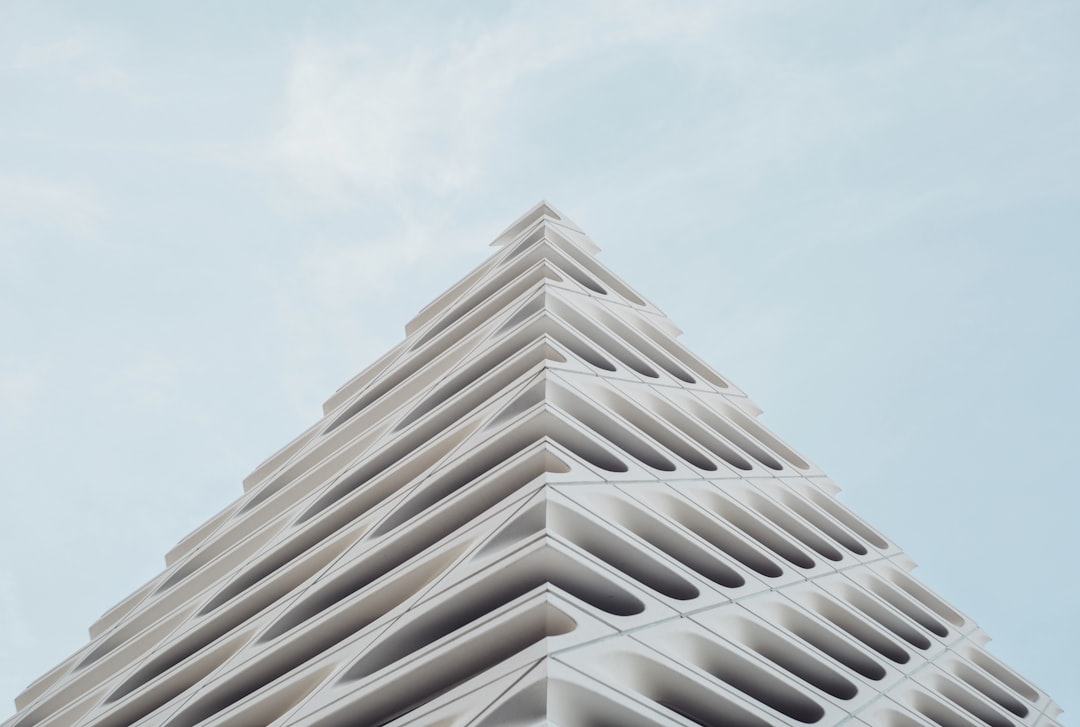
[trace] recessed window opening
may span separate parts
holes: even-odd
[[[805,470],[810,469],[810,465],[791,449],[756,421],[735,407],[724,403],[719,403],[718,407],[723,414],[744,430],[754,439],[761,442],[767,447],[797,468]]]
[[[546,379],[538,378],[523,392],[518,394],[510,403],[505,405],[483,428],[489,432],[496,431],[508,422],[513,420],[522,415],[539,407],[546,402]]]
[[[85,671],[68,679],[54,681],[50,686],[59,686],[58,690],[51,693],[42,701],[34,702],[33,697],[28,704],[35,704],[28,712],[19,712],[20,719],[14,723],[12,727],[31,727],[47,720],[52,724],[71,724],[74,720],[69,720],[69,715],[83,715],[91,707],[96,706],[105,694],[105,689],[98,687],[117,672],[108,668],[111,662],[117,662],[112,666],[122,669],[131,659],[123,660],[124,650],[115,653],[116,658],[99,661],[96,668]],[[39,698],[48,691],[47,687],[38,693]],[[154,643],[144,644],[144,650],[152,647]],[[138,647],[139,639],[130,645]],[[67,669],[61,671],[61,675],[67,675]],[[83,706],[86,700],[90,700],[89,705]],[[138,656],[139,651],[134,651],[134,656]]]
[[[594,367],[602,370],[611,372],[616,371],[616,367],[593,347],[589,345],[577,334],[569,329],[563,329],[561,326],[553,329],[551,334],[554,339],[582,360]]]
[[[328,667],[311,673],[304,677],[297,679],[292,678],[284,684],[269,690],[244,704],[228,716],[215,722],[215,727],[250,727],[254,725],[269,725],[307,698],[334,670]],[[209,717],[225,711],[234,703],[222,701],[215,712],[211,712]]]
[[[669,423],[688,437],[730,465],[740,470],[748,471],[754,468],[748,461],[725,442],[691,418],[659,397],[648,392],[641,392],[640,397],[649,409],[657,413]]]
[[[886,677],[886,671],[879,663],[866,655],[863,651],[852,646],[828,628],[791,607],[783,606],[778,621],[781,626],[800,639],[828,656],[832,659],[864,677],[876,681]]]
[[[916,581],[896,568],[888,567],[884,571],[886,577],[910,596],[934,613],[957,627],[962,627],[965,622],[962,616],[955,611]]]
[[[499,432],[498,438],[506,440],[506,447],[513,441],[521,450],[541,440],[547,439],[579,458],[584,462],[605,471],[619,473],[628,471],[628,466],[611,452],[555,414],[549,411],[540,411],[524,419],[512,423],[509,428]]]
[[[405,658],[421,652],[466,627],[489,618],[509,604],[544,586],[547,579],[536,577],[538,573],[533,572],[522,577],[505,578],[495,577],[484,578],[475,585],[460,592],[397,626],[375,646],[367,651],[345,675],[341,681],[360,680],[377,673]]]
[[[314,526],[316,530],[312,534],[311,541],[320,542],[353,523],[360,516],[376,505],[388,493],[381,491],[381,486],[379,491],[374,494],[378,497],[372,498],[352,498],[332,510]],[[439,540],[458,526],[454,525],[451,529],[429,528],[423,533],[414,534],[412,539],[403,540],[401,544],[403,546],[410,542],[416,542],[416,547],[411,551],[402,550],[402,554],[417,554],[433,543]],[[421,540],[416,536],[423,536],[427,539]],[[392,484],[398,480],[391,480]]]
[[[451,399],[468,392],[458,403],[458,408],[467,402],[470,411],[481,406],[530,370],[551,358],[552,352],[547,346],[541,345],[519,355],[508,358],[501,346],[482,356],[431,393],[396,425],[394,432],[403,430]]]
[[[694,634],[691,638],[693,646],[684,652],[684,657],[726,684],[774,710],[796,721],[809,724],[819,721],[826,714],[821,705],[745,658],[715,642]]]
[[[59,711],[51,710],[47,712],[38,707],[30,713],[26,714],[11,727],[33,727],[47,719],[50,727],[71,727],[77,723],[96,706],[97,706],[104,691],[100,689],[90,693],[76,692],[72,694],[71,699],[56,703]]]
[[[155,643],[169,633],[181,621],[189,615],[193,609],[189,606],[162,618],[161,609],[146,609],[116,630],[89,653],[75,668],[76,672],[86,668],[108,655],[131,639],[144,633],[153,634]]]
[[[374,529],[371,537],[380,537],[408,522],[455,494],[475,484],[476,497],[470,511],[477,515],[520,489],[548,471],[549,462],[545,452],[539,450],[499,472],[493,478],[487,475],[520,452],[520,444],[511,440],[495,439],[488,442],[475,456],[462,459],[423,484]]]
[[[427,550],[425,539],[412,543],[404,542],[400,548],[391,549],[384,547],[376,549],[344,570],[317,585],[294,604],[259,636],[258,643],[266,643],[277,638],[350,598],[358,595],[359,607],[366,615],[362,618],[356,615],[349,621],[362,622],[348,633],[353,633],[409,598],[441,574],[460,554],[464,546],[460,545],[434,558],[421,559],[396,573],[401,568]],[[388,576],[388,580],[376,586],[376,582]]]
[[[305,461],[302,466],[292,467],[274,476],[274,479],[258,488],[254,494],[244,503],[235,516],[239,517],[255,509],[290,485],[297,481],[298,477],[306,470],[311,462]]]
[[[572,261],[566,260],[557,267],[561,271],[584,288],[600,295],[607,295],[608,291],[603,286],[573,263]]]
[[[529,465],[522,464],[510,470],[504,470],[498,465],[493,465],[490,477],[485,476],[485,481],[478,484],[476,490],[468,497],[460,498],[451,506],[446,508],[436,517],[431,517],[420,527],[402,533],[399,548],[409,544],[413,549],[427,547],[456,532],[486,512],[496,497],[505,498],[528,486],[535,478]],[[547,471],[556,471],[563,464],[552,455],[545,453]],[[537,442],[534,438],[529,444]],[[529,455],[530,462],[534,455]]]
[[[317,722],[315,727],[353,727],[356,723],[356,713],[363,714],[365,726],[380,727],[410,713],[453,689],[547,638],[567,633],[575,628],[573,620],[549,604],[540,604],[495,623],[481,632],[468,637],[460,648],[434,656],[428,664],[397,676],[383,689],[375,690],[359,703],[342,712]],[[351,673],[344,678],[353,678]]]
[[[751,649],[770,662],[805,682],[814,686],[838,699],[849,700],[857,695],[858,689],[854,684],[820,660],[808,654],[790,642],[744,617],[739,622],[739,639]]]
[[[614,291],[624,299],[638,306],[644,306],[645,302],[631,289],[602,267],[595,259],[584,253],[575,245],[553,229],[549,228],[547,239],[556,246],[583,269],[598,279],[609,289]]]
[[[516,265],[533,265],[543,260],[548,266],[552,266],[577,283],[586,290],[601,295],[607,295],[608,291],[573,258],[569,257],[559,246],[552,244],[549,229],[541,228],[529,236],[536,239],[527,255],[523,255]]]
[[[618,393],[609,389],[597,386],[590,393],[604,406],[617,414],[647,435],[690,464],[705,471],[716,471],[717,466],[702,453],[674,431],[657,421],[653,415]]]
[[[692,698],[700,695],[691,695],[673,691],[663,690],[657,692],[656,703],[679,716],[695,724],[704,727],[728,727],[735,725],[742,727],[757,727],[768,724],[749,714],[723,699],[717,697],[709,704]],[[725,702],[723,713],[717,713],[715,702]],[[733,714],[737,715],[737,721],[731,721]]]
[[[548,416],[546,420],[550,429],[545,434],[562,447],[586,462],[598,468],[609,472],[622,473],[628,471],[628,466],[616,456],[605,448],[585,437],[553,416]]]
[[[390,494],[408,483],[396,478],[400,473],[390,472],[389,479],[380,482],[360,495],[349,498],[336,507],[331,509],[322,517],[313,523],[306,532],[296,536],[296,550],[298,554],[310,550],[353,524]],[[449,440],[441,444],[448,451],[473,431],[474,427],[468,427],[462,432],[452,433]],[[426,542],[431,545],[453,530],[442,530],[433,527],[425,533],[429,538]],[[436,452],[435,460],[440,460],[443,455]],[[417,553],[427,547],[426,545],[412,552]],[[422,452],[416,456],[423,458]],[[345,540],[346,545],[352,540]],[[228,598],[236,597],[231,594]]]
[[[497,438],[503,441],[502,447],[512,446],[523,449],[541,440],[547,439],[589,464],[609,472],[627,472],[628,466],[609,451],[550,411],[538,410],[528,417],[510,424],[509,428],[497,432]],[[536,395],[536,390],[530,390],[522,395],[523,399],[521,413],[531,408],[529,404],[530,398]],[[546,401],[547,384],[543,382],[543,395]],[[516,408],[519,404],[515,402],[510,408]],[[533,399],[533,405],[540,402]],[[504,424],[502,420],[494,424]]]
[[[455,336],[460,340],[487,321],[497,312],[502,310],[533,287],[547,278],[548,272],[543,267],[532,267],[519,275],[518,274],[529,261],[524,260],[506,268],[438,320],[410,347],[409,351],[416,351],[445,332],[460,327]],[[518,278],[510,283],[505,282],[517,274]],[[435,348],[444,350],[449,347],[444,345]]]
[[[914,709],[940,727],[980,727],[973,722],[936,699],[924,693],[915,693],[911,699]]]
[[[692,412],[722,438],[731,442],[737,447],[748,454],[767,468],[778,471],[783,469],[783,465],[754,440],[715,412],[694,400],[688,400],[689,407]]]
[[[600,321],[617,335],[633,346],[645,356],[656,363],[674,378],[693,385],[697,381],[661,349],[656,346],[648,339],[628,324],[598,305],[594,309],[594,313]]]
[[[616,367],[599,353],[576,332],[561,320],[549,316],[539,317],[540,310],[546,311],[548,297],[546,292],[541,292],[528,305],[524,307],[499,330],[498,335],[513,330],[520,323],[534,316],[538,317],[524,327],[524,331],[514,331],[513,336],[516,345],[520,347],[519,341],[531,341],[542,335],[548,336],[581,359],[594,367],[608,371],[615,371]]]
[[[138,672],[110,696],[108,701],[114,701],[204,649],[249,619],[263,608],[263,604],[257,603],[245,604],[214,620],[205,622],[178,641],[161,651]]]
[[[558,552],[544,549],[521,558],[510,567],[493,567],[478,575],[471,586],[459,589],[455,594],[425,607],[424,611],[395,629],[375,647],[367,651],[343,679],[352,680],[365,678],[496,611],[548,583],[594,607],[613,615],[633,615],[644,611],[644,605],[635,597],[605,577]]]
[[[197,684],[205,675],[197,671],[184,671],[174,679],[166,679],[159,687],[152,690],[141,699],[133,699],[119,705],[111,712],[103,717],[95,717],[93,723],[94,727],[129,727],[182,695]],[[34,723],[19,723],[16,727],[31,727]]]
[[[396,427],[395,432],[405,429],[423,419],[437,418],[446,424],[481,409],[503,391],[528,375],[537,373],[551,363],[566,363],[566,359],[559,350],[543,339],[545,333],[543,323],[539,321],[517,331],[483,354],[479,360],[429,394]],[[431,429],[431,422],[425,422],[424,426]]]
[[[546,706],[548,718],[557,724],[575,727],[656,727],[656,721],[643,713],[640,706],[633,702],[629,702],[632,706],[627,706],[599,692],[584,688],[571,682],[548,678],[547,682],[550,699],[545,700],[550,706]],[[504,721],[489,723],[485,722],[482,727],[503,727]],[[728,723],[733,727],[737,723]]]
[[[248,727],[252,725],[269,725],[304,700],[333,671],[333,667],[324,667],[305,676],[277,686],[244,705],[223,720],[216,722],[221,727]],[[178,714],[166,723],[166,727],[193,727],[229,709],[269,682],[256,679],[241,685],[237,679],[230,679],[228,684],[201,694]]]
[[[865,555],[869,552],[866,547],[845,530],[815,508],[808,502],[789,490],[785,490],[780,493],[780,498],[783,503],[818,530],[849,551],[858,555]]]
[[[651,366],[612,335],[578,311],[557,298],[553,298],[548,305],[552,312],[576,329],[587,339],[600,347],[628,368],[645,377],[654,379],[659,378],[659,374]]]
[[[325,430],[323,436],[328,435],[352,419],[370,405],[392,391],[431,362],[434,356],[422,356],[418,355],[400,364],[386,376],[368,389],[353,401]]]
[[[678,600],[690,600],[699,596],[699,591],[694,585],[616,533],[597,526],[573,510],[556,505],[549,515],[550,528],[605,563],[661,595]]]
[[[550,207],[546,204],[541,203],[537,208],[522,219],[514,224],[508,229],[500,235],[499,240],[503,240],[512,241],[535,224],[545,216],[551,217],[554,220],[560,221],[562,218]],[[544,226],[539,224],[538,229],[543,230]],[[534,235],[530,234],[530,238]]]
[[[660,330],[644,316],[632,311],[627,314],[634,317],[636,327],[687,369],[718,388],[725,389],[730,388],[729,384],[679,344],[668,334]]]
[[[655,469],[663,471],[674,471],[676,466],[635,433],[596,406],[580,396],[558,386],[553,386],[549,392],[549,399],[564,411],[586,427],[643,463]]]
[[[924,727],[924,723],[916,720],[906,714],[893,709],[888,709],[883,713],[886,719],[885,723],[885,727]]]
[[[523,570],[527,570],[535,562],[539,562],[536,567],[542,570],[547,581],[567,594],[603,612],[616,616],[633,616],[645,611],[644,603],[635,595],[628,591],[596,568],[592,568],[556,550],[546,549],[536,557],[528,560],[528,566],[523,566]]]
[[[374,506],[438,463],[478,426],[477,422],[458,427],[456,431],[451,430],[459,412],[455,411],[444,417],[436,417],[407,433],[372,456],[363,464],[339,480],[298,518],[297,524],[304,523],[362,487],[365,491],[361,499],[365,504],[365,510]]]
[[[468,723],[469,727],[500,727],[544,724],[547,720],[549,713],[548,705],[549,681],[545,679],[541,681],[536,681],[522,689],[519,684],[512,688],[515,692],[490,711],[486,710],[482,719]],[[467,709],[460,709],[456,715],[445,718],[434,724],[425,724],[421,727],[462,727]]]
[[[710,552],[677,533],[666,523],[637,507],[624,502],[612,501],[607,507],[616,521],[625,528],[670,557],[715,583],[726,588],[738,588],[745,585],[745,579],[734,570],[711,554]]]
[[[976,717],[990,727],[1015,727],[1015,723],[963,688],[944,677],[937,677],[932,680],[933,686],[937,693],[943,696],[957,706]]]
[[[546,500],[532,498],[532,504],[526,507],[523,511],[519,510],[510,519],[499,526],[492,536],[477,549],[473,557],[477,561],[500,554],[504,554],[510,548],[518,549],[528,541],[533,540],[546,528]],[[517,508],[520,502],[512,506]]]
[[[910,655],[900,646],[863,618],[847,608],[820,594],[812,594],[809,598],[809,605],[817,614],[854,638],[888,659],[898,664],[905,664],[910,661]]]
[[[203,550],[198,551],[170,575],[155,591],[155,595],[164,592],[184,581],[197,572],[200,572],[195,585],[203,585],[222,576],[247,559],[256,552],[280,530],[283,522],[264,528],[238,544],[222,538]]]
[[[94,720],[95,727],[128,727],[199,683],[237,652],[248,640],[250,633],[238,633],[212,648],[201,647],[195,653],[185,654],[179,661],[174,658],[181,650],[170,649],[160,657],[152,660],[126,680],[104,702],[110,705],[175,668],[170,678],[163,680],[141,698],[129,700],[102,719]]]
[[[1025,718],[1029,713],[1028,708],[1003,689],[981,673],[963,663],[955,663],[951,669],[952,673],[974,689],[1020,718]]]
[[[306,532],[295,535],[275,551],[248,567],[245,571],[230,579],[222,589],[200,610],[199,615],[204,616],[264,582],[267,586],[266,591],[259,597],[259,601],[267,605],[273,603],[313,576],[334,560],[359,538],[359,534],[341,538],[337,542],[316,550],[305,556],[329,536],[319,528],[311,528]],[[297,563],[290,573],[282,572],[293,563]],[[277,578],[270,579],[274,574],[279,574]]]
[[[754,493],[749,493],[748,498],[749,503],[754,510],[762,515],[786,533],[824,557],[835,562],[842,560],[843,556],[838,550],[800,522],[771,501]]]
[[[458,341],[451,345],[431,347],[398,360],[388,373],[357,397],[324,431],[323,436],[328,435],[377,402],[381,408],[391,408],[401,403],[401,398],[409,396],[411,392],[428,385],[442,375],[445,370],[458,364],[471,349],[471,341],[466,339],[473,331],[461,333]],[[428,366],[439,359],[439,365]],[[410,386],[401,386],[409,381]],[[476,321],[478,326],[483,321]]]
[[[653,702],[701,727],[773,727],[770,723],[737,705],[714,690],[707,687],[662,663],[648,659],[636,653],[615,654],[625,685]]]
[[[931,642],[920,632],[914,629],[879,602],[871,597],[861,590],[854,587],[844,586],[841,590],[841,594],[847,602],[894,634],[918,649],[925,650],[930,648]]]
[[[531,232],[527,236],[523,237],[503,259],[502,264],[505,265],[519,256],[533,246],[541,242],[545,239],[545,226],[539,225]]]
[[[927,630],[942,638],[948,636],[948,629],[942,624],[916,605],[890,585],[872,576],[867,576],[870,590],[887,602],[910,619]]]
[[[703,501],[712,511],[759,543],[797,567],[808,570],[815,566],[815,561],[808,555],[770,525],[761,520],[757,515],[731,500],[709,493]]]
[[[988,654],[976,647],[968,646],[963,650],[968,659],[999,681],[1032,703],[1038,701],[1038,692],[1014,673]]]
[[[400,363],[403,345],[399,344],[385,352],[373,362],[338,388],[326,403],[329,404],[329,410],[323,412],[326,414],[352,399],[359,393],[363,392],[371,383],[393,368],[394,363]],[[325,428],[314,427],[310,432],[312,438],[316,439],[326,435]],[[406,324],[406,335],[417,319],[424,315],[421,311],[413,320]],[[433,308],[436,303],[432,303],[424,309]],[[281,455],[281,451],[276,457]]]
[[[378,422],[373,426],[368,426],[359,437],[347,427],[330,436],[324,436],[316,446],[301,454],[270,480],[258,488],[233,516],[238,518],[259,507],[265,502],[272,499],[276,500],[274,507],[265,509],[258,520],[249,518],[247,523],[240,525],[232,525],[232,530],[250,529],[255,521],[268,521],[308,494],[314,480],[318,482],[366,451],[373,442],[384,434],[390,422],[376,420],[376,411],[382,404],[366,412],[368,422]],[[291,491],[287,496],[278,494],[283,491]]]
[[[40,702],[15,723],[15,727],[31,727],[59,713],[85,694],[95,685],[115,674],[129,662],[133,656],[147,652],[164,638],[191,614],[190,607],[172,614],[141,633],[128,631],[123,638],[108,645],[103,644],[92,654],[93,660],[88,657],[76,668],[76,675],[62,684],[59,689]],[[78,670],[91,664],[95,665],[79,674]],[[99,695],[92,701],[91,706],[97,705]]]
[[[200,547],[205,546],[213,539],[221,535],[222,530],[228,530],[227,520],[238,516],[239,510],[238,503],[233,502],[180,540],[166,555],[166,563],[170,565],[186,557]],[[97,624],[102,625],[107,621],[113,624],[120,621],[138,605],[146,594],[144,590],[140,589],[126,598],[103,615]],[[292,457],[303,444],[297,446],[295,442],[286,447],[286,451],[292,450],[288,456]],[[310,435],[302,435],[298,441],[305,443],[309,440]],[[251,489],[245,484],[245,493]],[[256,470],[262,469],[265,465],[261,465]],[[245,482],[254,476],[249,475]],[[143,588],[149,590],[147,586]]]
[[[890,546],[887,541],[871,529],[864,523],[829,496],[815,489],[808,487],[803,490],[807,497],[821,508],[859,536],[879,549],[886,549]]]
[[[531,298],[508,318],[500,327],[495,335],[498,336],[512,330],[530,318],[539,314],[545,310],[546,298],[546,291],[543,286],[533,293]]]
[[[413,338],[432,322],[437,319],[473,289],[479,281],[491,274],[493,269],[499,267],[494,260],[489,260],[473,270],[454,285],[425,306],[411,319],[405,324],[405,333],[408,338]],[[391,350],[396,353],[400,348],[396,348]]]
[[[666,495],[660,503],[662,509],[667,515],[705,541],[756,573],[769,578],[780,577],[783,573],[783,569],[763,553],[722,524],[712,520],[687,504]]]
[[[280,648],[272,654],[247,663],[215,688],[205,692],[168,723],[168,727],[191,727],[260,689],[322,654],[379,619],[425,587],[444,571],[460,555],[464,548],[459,547],[432,560],[413,567],[359,597],[356,601],[306,630],[302,637]]]

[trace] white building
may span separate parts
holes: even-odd
[[[541,203],[494,241],[499,251],[417,315],[402,342],[329,398],[321,420],[257,468],[244,482],[245,494],[179,543],[166,557],[167,569],[91,626],[91,643],[30,686],[16,701],[19,712],[2,727],[372,726],[475,727],[546,725],[569,727],[840,725],[871,727],[1052,726],[1060,711],[1046,695],[985,652],[979,627],[910,576],[911,561],[892,543],[836,501],[828,477],[755,421],[758,411],[746,395],[677,343],[678,328],[594,258],[597,248],[572,222]]]

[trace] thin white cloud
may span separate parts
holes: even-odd
[[[93,52],[93,45],[84,38],[70,37],[57,40],[37,41],[25,41],[18,46],[9,62],[3,67],[7,70],[32,71],[42,71],[63,67],[84,59]]]
[[[128,72],[118,66],[111,64],[102,64],[88,69],[76,76],[76,82],[80,85],[90,88],[102,90],[122,90],[130,88],[134,85],[134,80]]]
[[[62,230],[67,233],[80,236],[90,236],[94,234],[105,213],[104,207],[97,196],[92,190],[43,178],[11,175],[0,175],[0,243],[14,238],[12,230],[20,223]]]
[[[561,7],[520,7],[483,26],[458,25],[431,33],[418,40],[382,39],[368,27],[364,40],[342,42],[310,37],[297,47],[287,72],[280,123],[269,138],[266,155],[293,187],[281,206],[297,206],[296,188],[313,209],[349,208],[357,199],[393,210],[399,219],[396,234],[309,247],[296,261],[294,274],[279,303],[279,320],[291,351],[282,382],[299,410],[309,411],[310,402],[326,392],[311,362],[333,348],[331,359],[363,362],[374,358],[393,342],[373,329],[357,330],[355,310],[395,295],[394,282],[405,278],[406,269],[423,275],[476,248],[498,230],[500,220],[474,220],[468,229],[453,229],[451,207],[456,196],[486,185],[507,140],[507,116],[516,111],[521,87],[542,74],[594,61],[618,63],[620,54],[643,44],[666,43],[674,46],[701,33],[715,20],[714,4],[688,4],[676,8],[657,2],[594,2]]]
[[[27,40],[19,44],[12,55],[0,62],[0,71],[55,75],[68,78],[75,83],[84,87],[108,90],[129,88],[133,83],[133,79],[129,73],[109,58],[112,50],[106,41],[79,35],[64,38],[44,40]]]
[[[492,153],[503,136],[500,123],[508,109],[514,89],[526,79],[572,59],[601,55],[639,44],[669,41],[699,33],[709,24],[715,11],[709,6],[671,6],[648,2],[625,4],[595,2],[569,13],[546,7],[543,12],[510,14],[480,30],[448,32],[390,51],[369,42],[329,43],[311,37],[297,48],[287,76],[282,125],[272,137],[269,151],[316,201],[337,204],[358,193],[393,201],[415,193],[441,194],[463,189],[482,177]]]
[[[41,375],[35,370],[9,360],[0,363],[0,430],[10,432],[20,429],[40,396],[43,386]]]

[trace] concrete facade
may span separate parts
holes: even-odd
[[[15,701],[19,712],[2,727],[194,727],[413,725],[425,727],[714,725],[757,727],[812,724],[875,727],[1052,727],[1059,710],[1045,694],[990,655],[979,627],[909,575],[913,564],[899,548],[834,499],[836,488],[822,472],[757,422],[758,410],[746,395],[678,343],[676,326],[594,258],[597,248],[573,222],[542,202],[495,239],[496,253],[409,322],[404,340],[327,400],[322,419],[251,473],[239,499],[184,539],[166,557],[167,569],[94,623],[88,645],[27,688]]]

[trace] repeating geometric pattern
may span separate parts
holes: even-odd
[[[407,327],[405,340],[329,398],[324,418],[253,472],[241,498],[187,537],[166,556],[167,570],[108,612],[91,629],[91,643],[26,689],[6,727],[195,727],[410,725],[433,727],[556,725],[568,727],[843,725],[878,727],[1051,727],[1060,711],[1047,696],[988,654],[977,626],[914,579],[903,551],[840,504],[827,477],[758,423],[751,400],[680,345],[671,322],[595,259],[596,247],[572,222],[542,202],[497,238],[495,255],[423,310]]]

